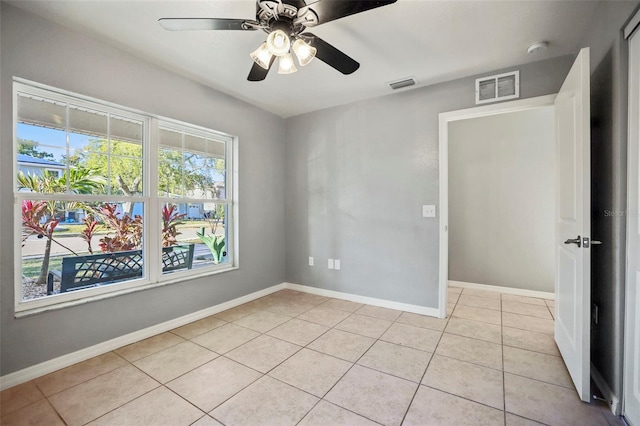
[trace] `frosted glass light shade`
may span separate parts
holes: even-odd
[[[317,50],[316,48],[311,46],[301,39],[297,39],[293,44],[292,48],[301,66],[304,66],[311,62],[314,57],[315,57]]]
[[[281,30],[275,30],[268,35],[267,42],[267,47],[272,55],[277,56],[281,56],[287,54],[289,51],[291,43],[289,38],[285,32]]]
[[[260,45],[260,47],[250,54],[250,57],[259,65],[263,68],[268,70],[270,62],[273,56],[269,50],[266,41]]]
[[[278,74],[290,74],[296,72],[297,70],[294,63],[292,55],[289,53],[279,57],[279,65]]]

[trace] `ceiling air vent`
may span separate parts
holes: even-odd
[[[400,89],[405,87],[412,86],[416,84],[416,80],[412,77],[408,77],[410,78],[406,78],[399,80],[394,81],[388,83],[390,87],[394,90]]]
[[[475,87],[476,99],[476,104],[486,103],[519,98],[519,71],[515,71],[513,72],[505,73],[476,79]]]

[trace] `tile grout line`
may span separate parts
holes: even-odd
[[[441,332],[439,339],[435,346],[431,356],[424,371],[416,389],[407,407],[400,423],[401,426],[404,423],[414,401],[417,394],[430,366],[432,361],[436,354],[437,349],[443,337],[450,320],[453,315],[453,312],[457,306],[462,293],[461,291],[457,298],[452,311],[451,315],[447,315],[447,320],[445,326]]]

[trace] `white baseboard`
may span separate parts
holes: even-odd
[[[528,297],[539,298],[551,300],[555,300],[555,294],[550,292],[545,292],[530,290],[516,288],[497,286],[482,284],[465,282],[449,280],[448,282],[449,286],[488,291],[497,292]]]
[[[289,283],[284,283],[286,288],[303,292],[329,297],[360,303],[366,304],[414,313],[429,316],[438,317],[440,311],[436,308],[432,308],[374,298],[335,291],[297,284]]]
[[[614,393],[611,389],[608,384],[597,369],[592,362],[591,367],[591,377],[593,381],[603,395],[612,412],[615,416],[619,416],[621,412],[620,400]]]
[[[282,283],[267,288],[226,302],[143,329],[70,353],[0,377],[0,390],[6,389],[69,366],[103,354],[116,349],[173,329],[237,306],[265,296],[278,291],[288,288],[286,283]]]
[[[0,377],[0,390],[4,390],[61,369],[97,356],[184,325],[265,296],[284,289],[290,289],[308,293],[377,306],[430,316],[437,317],[439,313],[438,309],[380,299],[289,283],[281,283],[253,293],[177,318],[103,342],[35,365]]]

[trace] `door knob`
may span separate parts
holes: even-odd
[[[575,244],[579,247],[581,247],[581,239],[579,235],[577,238],[573,239],[568,239],[563,243],[566,244]]]

